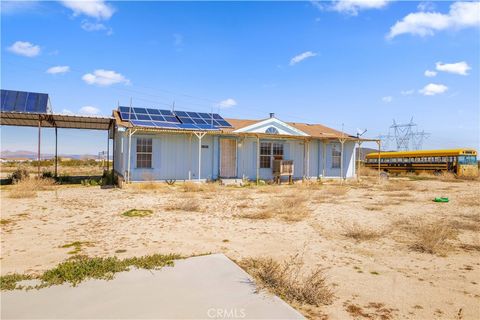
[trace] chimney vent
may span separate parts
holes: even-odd
[[[274,118],[275,117],[275,113],[269,113],[270,118]]]

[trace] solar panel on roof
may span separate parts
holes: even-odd
[[[200,113],[194,112],[178,111],[174,111],[175,114],[182,123],[186,123],[200,125],[212,125],[220,127],[233,127],[229,123],[218,114],[214,113]]]
[[[51,109],[48,102],[48,94],[30,92],[7,90],[1,89],[1,111],[25,112],[44,113],[50,113]]]
[[[118,108],[122,120],[131,122],[135,126],[154,127],[172,129],[195,130],[219,130],[220,127],[230,127],[232,126],[218,114],[176,111],[146,108],[133,108],[122,106]]]

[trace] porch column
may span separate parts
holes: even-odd
[[[205,136],[206,132],[194,132],[194,133],[198,139],[198,150],[199,154],[198,165],[198,180],[200,183],[201,177],[201,141],[204,136]]]
[[[256,183],[258,186],[259,182],[259,176],[260,158],[260,144],[258,134],[257,137],[257,150],[256,155],[257,159],[256,164]]]
[[[340,165],[341,169],[341,175],[342,181],[345,180],[344,173],[344,144],[346,140],[345,138],[344,138],[339,139],[339,140],[341,144],[341,161]]]
[[[130,183],[131,179],[131,139],[132,135],[137,131],[135,130],[131,131],[131,129],[128,129],[128,138],[129,136],[128,145],[128,154],[127,165],[128,175],[127,182]]]
[[[358,145],[358,158],[356,160],[356,170],[357,180],[360,180],[360,173],[361,155],[361,147],[362,141],[360,139],[357,141]]]
[[[322,174],[323,178],[325,178],[326,170],[326,151],[327,153],[326,143],[324,139],[322,142],[323,149],[322,152],[323,161],[322,170]]]
[[[109,171],[109,141],[110,139],[109,135],[110,131],[108,129],[107,134],[107,153],[106,157],[107,161],[107,174]]]

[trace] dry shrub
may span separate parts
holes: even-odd
[[[185,181],[185,182],[182,186],[183,191],[186,192],[216,192],[219,186],[218,184],[213,182],[205,183],[201,183],[189,181]]]
[[[374,205],[367,205],[363,207],[365,210],[372,211],[381,211],[383,209],[382,205],[376,204],[372,204]]]
[[[187,211],[189,212],[200,211],[200,204],[198,200],[196,199],[185,199],[181,200],[177,200],[172,203],[169,204],[164,208],[168,211]]]
[[[347,194],[350,189],[348,186],[342,185],[331,185],[322,190],[322,195],[327,196],[334,197],[343,196]]]
[[[251,219],[258,220],[269,219],[273,217],[274,216],[272,211],[264,210],[260,210],[262,211],[247,212],[237,215],[237,217]]]
[[[294,222],[302,220],[308,216],[311,212],[308,208],[306,204],[306,197],[298,194],[288,194],[284,196],[279,200],[272,199],[269,206],[266,210],[271,210],[277,216],[286,221],[290,221]]]
[[[263,206],[260,207],[260,209],[253,212],[248,212],[237,215],[238,217],[252,219],[268,219],[276,217],[289,222],[296,222],[304,219],[311,214],[311,210],[306,206],[307,198],[303,195],[291,193],[280,196],[282,199],[274,198],[270,198],[270,201]]]
[[[413,239],[410,245],[410,248],[415,251],[445,256],[446,251],[450,248],[449,241],[456,239],[458,235],[458,231],[453,228],[448,224],[443,221],[438,221],[429,224],[425,223],[421,223],[418,225],[410,228],[412,233]]]
[[[132,187],[133,185],[135,189],[144,190],[156,190],[165,188],[165,186],[161,183],[157,182],[147,181],[148,182],[144,182],[132,184]]]
[[[438,179],[442,181],[449,182],[458,181],[455,175],[451,172],[446,171],[442,171],[440,175],[437,176]]]
[[[200,183],[197,183],[189,181],[185,181],[183,185],[182,186],[183,191],[186,192],[197,192],[201,191]]]
[[[323,189],[323,184],[321,181],[313,180],[306,180],[302,182],[294,184],[293,187],[299,190],[299,192],[303,191],[304,190],[308,191],[313,190],[319,190]]]
[[[257,282],[257,284],[260,288],[264,288],[290,302],[319,306],[332,303],[334,294],[321,269],[317,268],[306,274],[303,270],[303,260],[298,254],[280,263],[270,258],[248,258],[241,261],[240,266],[246,270]]]
[[[354,239],[357,241],[367,241],[377,239],[385,235],[386,231],[382,230],[378,231],[368,227],[362,226],[356,223],[351,224],[351,225],[344,227],[344,231],[343,235],[350,238]]]
[[[377,177],[379,176],[378,170],[374,169],[369,167],[359,166],[357,170],[357,171],[360,176]]]
[[[10,191],[9,196],[11,198],[31,198],[37,196],[37,191],[51,190],[55,183],[54,179],[45,178],[41,179],[35,178],[28,178],[19,181],[13,185]]]

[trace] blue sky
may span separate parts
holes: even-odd
[[[323,124],[355,134],[358,129],[368,129],[366,136],[373,137],[387,133],[393,119],[401,123],[413,118],[419,129],[431,133],[423,148],[479,147],[480,72],[480,4],[456,2],[392,2],[380,0],[367,2],[136,2],[107,2],[95,0],[87,2],[2,2],[1,27],[1,88],[49,93],[55,112],[109,115],[118,103],[128,105],[131,97],[135,106],[170,108],[174,100],[176,109],[219,112],[226,117],[262,119],[273,111],[280,120]],[[97,153],[106,148],[106,133],[77,130],[60,130],[59,153]],[[1,127],[1,150],[36,150],[36,129]],[[53,130],[44,130],[44,152],[53,152]]]

